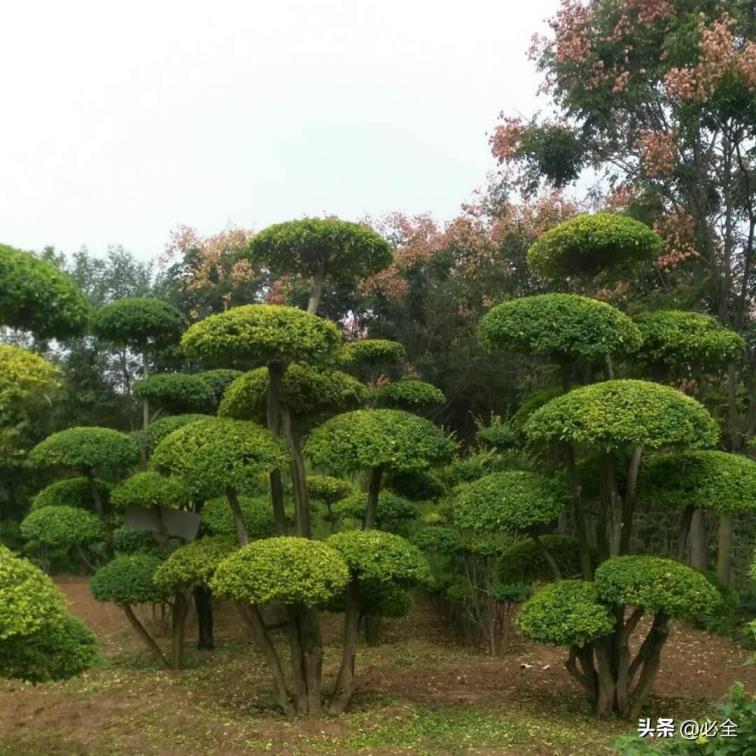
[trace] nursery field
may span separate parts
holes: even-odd
[[[188,650],[188,669],[178,672],[161,671],[150,663],[116,607],[91,600],[87,578],[61,578],[57,581],[71,603],[71,611],[94,630],[102,642],[104,661],[71,681],[32,685],[9,680],[0,682],[0,752],[1,756],[135,754],[284,754],[393,753],[444,754],[609,754],[615,737],[632,731],[632,722],[595,720],[578,686],[563,672],[564,650],[511,637],[501,658],[477,654],[454,643],[425,599],[418,599],[408,617],[385,620],[384,644],[361,648],[358,658],[358,687],[348,714],[337,718],[287,720],[275,710],[265,665],[230,607],[220,605],[216,622],[216,651]],[[725,639],[678,624],[673,627],[646,716],[684,718],[703,717],[736,679],[752,691],[756,685],[756,667],[743,666],[750,652]],[[326,657],[323,678],[330,685],[337,669],[341,621],[336,615],[326,615],[323,624]]]

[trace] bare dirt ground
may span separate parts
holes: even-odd
[[[0,756],[35,754],[159,754],[316,753],[404,753],[605,754],[614,736],[634,730],[626,722],[597,722],[590,716],[580,691],[563,668],[564,650],[512,638],[503,657],[491,658],[454,644],[430,606],[420,600],[407,618],[385,621],[384,642],[376,648],[361,647],[358,659],[358,690],[349,714],[337,719],[287,721],[273,710],[267,672],[231,607],[219,607],[216,613],[216,649],[211,652],[189,652],[189,669],[174,673],[157,670],[115,606],[94,602],[89,594],[87,578],[63,578],[58,581],[70,601],[72,612],[84,620],[102,640],[104,664],[73,680],[35,686],[13,681],[0,681]],[[690,717],[702,714],[738,679],[750,690],[756,689],[756,667],[743,666],[750,652],[729,640],[676,624],[665,649],[649,715]],[[336,675],[340,616],[326,615],[323,622],[326,647],[325,684]]]

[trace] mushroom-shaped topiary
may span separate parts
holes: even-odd
[[[348,409],[360,406],[368,399],[368,391],[366,386],[353,377],[340,371],[317,369],[301,363],[292,363],[284,373],[282,383],[283,398],[294,418],[300,419],[322,412]],[[218,415],[240,419],[249,419],[261,422],[266,418],[269,377],[267,368],[260,368],[243,374],[230,385],[225,393],[218,410]]]
[[[273,536],[274,527],[270,503],[267,498],[250,498],[246,496],[239,496],[238,501],[242,517],[248,536],[255,539]],[[235,519],[225,498],[220,497],[208,500],[203,506],[200,514],[203,531],[218,536],[237,535]]]
[[[418,505],[392,492],[384,490],[379,493],[375,524],[377,528],[387,531],[396,531],[406,522],[417,519],[420,514]],[[336,519],[342,521],[349,519],[358,520],[364,526],[368,503],[368,497],[365,492],[351,494],[335,503],[333,507],[333,513]]]
[[[401,343],[385,339],[364,339],[348,343],[342,349],[340,356],[341,363],[356,372],[367,380],[371,385],[375,385],[377,380],[381,375],[395,373],[405,358],[405,350]]]
[[[212,415],[200,414],[180,414],[164,417],[156,420],[150,423],[148,427],[136,433],[147,452],[149,456],[161,441],[168,435],[175,430],[198,420],[204,420],[213,417]]]
[[[174,476],[165,476],[153,471],[143,471],[134,474],[113,488],[111,492],[111,502],[118,510],[122,511],[129,507],[149,508],[154,507],[162,507],[179,509],[189,507],[192,502],[192,493],[187,484],[179,478]]]
[[[99,480],[95,480],[93,485],[87,477],[76,477],[62,479],[51,484],[36,494],[31,504],[31,511],[52,506],[64,506],[75,507],[95,511],[96,503],[92,491],[92,485],[97,486],[100,498],[104,502],[108,502],[110,489],[106,482]]]
[[[211,385],[197,375],[182,373],[159,373],[134,383],[133,388],[134,393],[138,398],[150,401],[150,407],[154,410],[172,413],[197,412],[213,412],[216,406],[216,398],[215,393]]]
[[[643,364],[653,369],[670,371],[674,374],[696,375],[699,370],[723,369],[730,363],[741,358],[745,349],[745,342],[738,334],[724,327],[713,317],[695,312],[671,310],[657,310],[639,314],[634,319],[640,330],[644,342],[637,356]]]
[[[445,404],[446,398],[442,391],[430,383],[414,379],[400,379],[402,380],[382,385],[375,390],[375,398],[377,406],[390,407],[411,411]]]
[[[316,465],[338,472],[371,471],[365,520],[365,528],[375,527],[379,493],[384,470],[421,470],[448,460],[456,446],[439,428],[429,421],[407,412],[385,409],[353,411],[336,416],[314,430],[306,442],[305,452]]]
[[[379,234],[365,226],[332,218],[305,218],[273,225],[266,228],[252,238],[249,247],[253,264],[262,265],[277,277],[299,275],[311,279],[311,285],[307,312],[313,314],[317,311],[326,281],[351,287],[356,286],[357,281],[381,270],[390,264],[392,255],[389,245]]]
[[[479,326],[479,340],[487,351],[512,351],[543,356],[557,362],[565,369],[576,360],[596,362],[612,355],[633,353],[641,344],[640,330],[630,318],[612,306],[600,301],[577,295],[554,293],[514,299],[495,306],[482,319]]]
[[[221,562],[210,582],[211,589],[215,594],[251,604],[250,616],[254,623],[257,641],[265,655],[273,674],[277,700],[284,711],[292,711],[292,705],[279,657],[260,614],[260,605],[271,602],[287,605],[290,618],[289,627],[296,709],[301,713],[318,714],[321,707],[321,693],[322,643],[313,607],[325,603],[344,590],[349,580],[349,568],[338,552],[324,543],[303,538],[285,536],[260,540],[243,547]]]
[[[184,426],[174,431],[163,439],[153,453],[151,464],[159,472],[180,477],[188,484],[194,495],[205,498],[225,493],[234,516],[240,543],[244,544],[249,541],[238,501],[238,491],[247,487],[256,487],[260,473],[279,468],[287,459],[287,454],[277,439],[267,430],[251,422],[220,418],[207,418]]]
[[[672,388],[649,382],[633,380],[613,380],[575,389],[552,400],[532,414],[524,425],[524,432],[531,443],[563,445],[569,449],[584,449],[601,454],[601,474],[603,498],[596,524],[596,539],[600,561],[610,555],[625,554],[629,549],[637,486],[637,481],[643,450],[671,447],[700,448],[716,444],[719,434],[716,423],[700,403]],[[617,469],[629,457],[629,463],[623,492],[619,488]],[[576,513],[578,537],[584,538],[585,527],[579,501],[575,499],[578,509]],[[583,539],[581,545],[585,577],[589,577],[587,542]],[[622,521],[610,534],[609,515]],[[574,467],[569,476],[575,480]]]
[[[604,270],[640,261],[648,260],[661,254],[664,242],[657,233],[644,224],[627,216],[603,212],[590,215],[578,215],[558,225],[540,236],[527,252],[527,260],[529,268],[539,275],[549,278],[562,278],[574,275],[591,277]]]
[[[91,666],[97,660],[98,652],[96,638],[84,625],[67,614],[63,595],[48,576],[27,560],[15,556],[6,548],[0,545],[0,641],[3,651],[0,655],[0,676],[24,679],[33,682],[69,678]]]
[[[556,579],[562,579],[558,564],[539,538],[539,529],[555,520],[563,509],[565,497],[557,483],[536,473],[514,470],[510,470],[485,476],[463,488],[454,502],[454,520],[460,528],[487,533],[504,531],[517,535],[530,535],[549,564]]]
[[[209,536],[183,545],[170,554],[166,560],[159,565],[154,574],[153,580],[158,587],[168,592],[173,593],[198,586],[207,587],[219,564],[240,547],[235,538],[227,536]]]
[[[331,713],[341,713],[350,700],[354,690],[354,667],[359,630],[361,591],[365,585],[373,584],[382,587],[405,587],[429,582],[431,577],[430,568],[426,558],[418,548],[399,536],[377,530],[363,531],[356,530],[338,533],[329,537],[326,543],[341,555],[349,567],[351,579],[347,592],[345,623],[342,660],[330,706]]]
[[[36,257],[30,253],[0,244],[0,324],[13,328],[27,330],[44,339],[52,338],[65,339],[83,334],[91,315],[91,308],[87,300],[68,275],[51,263]]]
[[[25,517],[20,526],[21,533],[25,539],[46,546],[71,548],[89,545],[104,539],[105,535],[103,525],[99,518],[92,513],[80,508],[62,505],[46,507],[32,511]]]
[[[156,585],[153,579],[161,560],[156,556],[148,554],[120,555],[94,573],[90,582],[90,592],[97,601],[115,603],[122,609],[133,629],[147,647],[160,666],[166,668],[170,666],[165,656],[153,637],[147,630],[134,612],[133,606],[145,603],[157,603],[168,599],[170,591]]]
[[[334,504],[350,495],[354,490],[352,484],[345,480],[325,475],[311,475],[306,478],[306,484],[309,496],[311,500],[323,502],[326,506],[328,514],[324,517],[330,525],[331,533],[335,531],[337,518],[333,509]]]

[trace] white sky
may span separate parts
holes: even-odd
[[[419,0],[254,0],[93,2],[28,0],[0,4],[0,242],[35,250],[49,243],[69,253],[84,245],[100,255],[110,243],[120,243],[143,258],[161,252],[171,229],[180,223],[196,226],[203,235],[232,224],[259,229],[270,223],[325,211],[350,219],[398,210],[450,218],[493,166],[486,140],[500,110],[534,113],[538,77],[525,55],[531,36],[556,9],[559,0],[467,0],[463,2]]]

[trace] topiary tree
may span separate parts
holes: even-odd
[[[681,560],[685,554],[685,540],[694,512],[708,510],[720,516],[720,524],[717,575],[723,585],[730,585],[731,533],[726,530],[732,524],[732,513],[756,512],[756,462],[742,455],[713,450],[705,450],[654,455],[645,461],[640,471],[639,482],[640,495],[651,500],[683,509],[678,556]],[[691,565],[702,570],[706,569],[706,548],[699,553],[691,552]]]
[[[60,480],[55,482],[38,492],[32,500],[30,510],[34,511],[45,507],[56,506],[76,507],[96,512],[96,505],[92,490],[92,485],[89,479],[85,477],[75,477]],[[95,480],[94,485],[98,487],[99,495],[102,501],[109,503],[110,487],[105,481]]]
[[[324,543],[303,538],[284,536],[257,541],[242,548],[221,562],[209,584],[215,594],[249,604],[256,642],[265,656],[272,674],[277,702],[284,712],[317,715],[321,710],[322,645],[315,607],[328,601],[345,589],[349,580],[348,566],[338,552]],[[292,693],[289,692],[280,657],[262,618],[260,607],[269,603],[285,605],[289,616],[289,633],[292,673]]]
[[[395,341],[383,339],[364,339],[348,343],[341,349],[340,360],[342,364],[353,370],[371,386],[376,386],[380,376],[395,374],[403,363],[406,357],[403,345]]]
[[[562,576],[557,562],[539,536],[539,530],[559,517],[565,502],[565,497],[555,481],[531,472],[510,470],[504,472],[489,474],[463,488],[455,499],[453,513],[455,523],[462,529],[486,533],[493,533],[504,531],[516,536],[526,535],[531,537],[549,566],[555,579],[559,580]]]
[[[347,592],[342,659],[329,708],[330,713],[342,713],[351,699],[355,685],[355,662],[359,628],[361,593],[364,585],[407,587],[429,582],[430,578],[430,566],[421,551],[400,536],[375,530],[365,531],[347,531],[331,535],[325,543],[342,556],[349,568],[350,576]]]
[[[605,270],[651,259],[661,254],[664,245],[660,236],[646,225],[628,216],[603,212],[591,215],[581,214],[559,224],[543,234],[532,244],[527,253],[527,262],[530,269],[542,277],[558,279],[572,276],[591,277]]]
[[[378,407],[391,407],[411,411],[417,411],[421,409],[442,405],[446,402],[446,398],[441,390],[429,383],[414,379],[401,379],[401,380],[379,386],[375,391],[375,402]]]
[[[13,328],[30,331],[42,339],[56,338],[63,340],[80,335],[85,331],[91,316],[91,305],[69,276],[52,264],[29,253],[0,244],[0,324]]]
[[[92,325],[94,333],[101,339],[116,346],[128,348],[141,355],[143,378],[148,378],[150,374],[149,360],[152,353],[178,343],[187,323],[182,313],[171,304],[154,298],[132,297],[116,300],[106,305],[95,314]],[[149,401],[143,398],[143,427],[147,427],[150,420]]]
[[[269,501],[264,497],[252,498],[245,496],[238,496],[239,505],[245,528],[250,539],[258,539],[272,536],[274,532],[274,526]],[[206,501],[201,510],[201,526],[204,532],[217,536],[237,535],[236,522],[225,497],[219,497]]]
[[[395,532],[408,522],[417,519],[420,513],[418,505],[389,491],[383,490],[379,492],[375,523],[375,527],[382,530]],[[343,522],[349,519],[353,519],[359,521],[361,527],[365,528],[366,513],[368,505],[367,496],[364,492],[350,494],[333,505],[333,513],[337,521]]]
[[[212,386],[197,375],[182,373],[161,373],[133,383],[133,391],[135,396],[149,403],[153,410],[152,420],[162,412],[172,413],[211,412],[217,407],[216,396]]]
[[[214,407],[217,407],[221,400],[225,391],[236,379],[242,375],[242,371],[230,369],[219,368],[194,374],[213,390],[214,397]]]
[[[148,427],[134,434],[147,453],[148,458],[160,442],[168,435],[175,430],[188,424],[196,421],[210,418],[213,415],[191,414],[185,414],[173,415],[166,417],[160,418],[150,423]]]
[[[179,509],[191,507],[192,501],[192,494],[188,485],[180,478],[162,475],[151,470],[138,472],[123,481],[113,488],[111,492],[111,502],[121,512],[130,507],[163,507]]]
[[[632,354],[641,344],[640,332],[632,320],[615,308],[603,302],[578,295],[556,293],[539,295],[511,300],[495,306],[481,320],[478,331],[480,343],[486,351],[513,351],[545,357],[558,364],[562,372],[563,390],[569,389],[574,365],[581,361],[593,365],[602,362],[607,364],[608,377],[613,377],[612,355]]]
[[[28,541],[39,545],[44,549],[48,547],[70,549],[76,548],[82,560],[89,566],[91,565],[82,548],[103,541],[105,537],[103,523],[96,515],[81,508],[60,505],[41,508],[29,512],[20,524],[21,535]]]
[[[268,369],[267,426],[271,432],[286,439],[289,448],[298,534],[309,537],[311,530],[304,464],[296,435],[292,428],[291,414],[283,392],[283,379],[289,365],[294,362],[326,364],[334,360],[340,341],[339,334],[334,324],[297,309],[275,305],[248,305],[231,309],[195,324],[184,334],[182,345],[188,356],[208,362],[249,367],[264,365]],[[273,469],[270,478],[271,494],[277,533],[284,534],[286,530],[282,483],[279,469]]]
[[[149,554],[120,555],[94,573],[90,582],[90,592],[97,601],[115,603],[122,609],[134,631],[145,644],[159,665],[168,670],[171,666],[154,638],[143,625],[134,611],[134,605],[166,601],[170,595],[170,591],[156,585],[152,578],[161,562],[159,557]],[[177,638],[183,638],[183,624],[186,614],[186,602],[175,604],[172,619],[172,634],[176,650]],[[181,653],[176,653],[172,660],[174,668],[179,668],[181,661]]]
[[[631,380],[613,380],[575,389],[552,400],[532,414],[523,427],[531,444],[555,446],[567,454],[568,475],[572,491],[574,519],[577,537],[581,544],[581,555],[585,578],[591,576],[586,520],[575,468],[576,453],[582,451],[601,455],[601,498],[596,520],[595,537],[600,561],[611,555],[626,554],[629,550],[637,490],[638,473],[644,449],[675,448],[701,448],[716,444],[719,432],[715,422],[700,403],[674,389],[650,382]],[[618,465],[629,458],[624,490],[620,490],[617,471]]]
[[[374,409],[358,410],[341,414],[327,421],[312,432],[305,445],[305,451],[314,464],[338,473],[369,471],[370,475],[364,526],[367,530],[375,526],[378,507],[378,499],[384,472],[422,470],[449,460],[456,446],[440,429],[428,420],[399,410]]]
[[[531,639],[571,647],[566,667],[586,691],[598,715],[606,715],[613,712],[636,719],[650,691],[659,668],[661,653],[668,636],[672,618],[697,619],[716,610],[721,600],[719,593],[700,572],[672,560],[649,556],[623,556],[613,558],[601,564],[596,570],[594,581],[562,581],[546,586],[524,605],[518,619],[521,632]],[[630,640],[644,614],[654,615],[651,627],[633,659],[630,648]]]
[[[245,545],[249,540],[239,501],[239,491],[249,487],[256,488],[260,474],[280,467],[287,459],[286,451],[270,432],[254,423],[223,418],[210,418],[185,425],[172,432],[161,441],[152,455],[151,466],[157,471],[167,475],[174,475],[184,480],[195,497],[203,499],[225,494],[236,524],[237,534],[240,544]]]
[[[0,656],[0,676],[22,679],[35,682],[68,678],[78,674],[94,664],[99,656],[96,638],[84,625],[66,613],[64,597],[49,577],[27,560],[14,556],[9,549],[0,544],[0,642],[2,649]]]
[[[183,545],[170,554],[166,560],[159,565],[153,576],[153,581],[158,587],[175,596],[185,595],[187,591],[195,591],[199,589],[207,593],[207,601],[212,601],[209,583],[221,561],[238,549],[238,541],[232,536],[209,536]],[[200,634],[197,648],[208,650],[214,648],[213,626],[211,610],[206,622],[200,622]],[[173,659],[179,659],[179,667],[183,648],[183,624],[180,634],[174,634]],[[197,607],[199,611],[202,604]]]
[[[310,291],[307,312],[314,315],[317,311],[326,281],[354,288],[359,280],[387,267],[392,259],[391,249],[386,241],[373,230],[365,226],[332,218],[305,218],[277,224],[268,227],[250,239],[249,248],[252,264],[265,267],[278,277],[298,275],[310,279]]]
[[[348,481],[338,478],[325,475],[309,475],[306,480],[307,489],[311,500],[323,502],[326,505],[328,512],[327,518],[333,533],[336,523],[336,518],[333,508],[334,504],[350,495],[353,490],[353,486]]]

